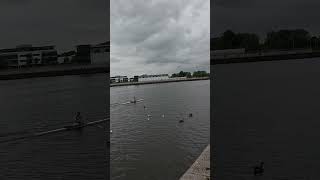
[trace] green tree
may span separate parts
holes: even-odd
[[[310,47],[311,38],[309,34],[310,33],[303,29],[288,30],[284,29],[276,32],[274,31],[267,33],[267,35],[264,46],[269,49],[281,49],[300,48],[305,48]]]
[[[211,46],[210,48],[213,50],[221,49],[225,49],[244,48],[250,50],[255,50],[259,49],[260,45],[259,41],[259,36],[255,34],[251,33],[239,33],[237,34],[230,30],[228,30],[224,32],[221,37],[219,37],[211,38],[210,44]]]
[[[205,71],[197,71],[193,72],[193,77],[207,77],[210,75]]]
[[[189,72],[180,71],[179,73],[175,73],[170,76],[173,77],[185,77],[189,78],[192,77],[191,73]]]

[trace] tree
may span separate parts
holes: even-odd
[[[211,43],[210,41],[211,49],[214,50],[221,49],[225,49],[244,48],[250,50],[255,50],[259,49],[260,45],[259,40],[260,42],[258,35],[251,33],[237,33],[237,34],[230,30],[228,30],[224,32],[221,37],[219,37],[211,38]]]
[[[310,42],[311,38],[309,34],[310,33],[303,29],[287,30],[283,29],[276,32],[274,31],[267,33],[267,37],[265,41],[265,47],[269,48],[270,49],[280,49],[299,48],[306,48],[310,46]]]
[[[197,71],[193,72],[193,77],[207,77],[210,75],[205,71]]]
[[[180,71],[180,72],[176,74],[177,73],[172,74],[171,77],[186,77],[188,78],[192,77],[191,73],[189,72]]]

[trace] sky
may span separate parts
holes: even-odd
[[[135,75],[150,74],[170,74],[182,71],[189,71],[204,70],[209,71],[210,41],[210,0],[119,0],[110,0],[110,33],[111,47],[110,62],[111,76],[120,75],[126,75],[130,77]]]
[[[22,44],[31,44],[35,46],[48,45],[56,45],[57,50],[60,51],[74,50],[76,45],[81,44],[93,44],[105,42],[110,39],[109,34],[109,12],[109,3],[105,0],[50,0],[0,0],[0,20],[1,24],[0,33],[1,39],[0,44],[0,48],[12,48]]]
[[[218,36],[227,29],[230,29],[236,32],[251,32],[259,34],[263,38],[266,33],[273,30],[286,29],[298,29],[302,28],[308,31],[313,35],[320,35],[320,25],[319,21],[320,17],[319,11],[320,5],[320,0],[214,0],[211,4],[211,36]]]

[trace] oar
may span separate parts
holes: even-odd
[[[98,127],[103,129],[105,127],[103,127],[99,125],[97,125]]]

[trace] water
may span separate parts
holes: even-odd
[[[108,97],[108,88],[105,74],[97,75],[75,76],[67,76],[4,81],[0,81],[0,105],[1,109],[0,134],[6,138],[5,135],[12,132],[18,132],[26,130],[31,131],[41,131],[58,128],[67,124],[74,119],[74,115],[78,111],[82,112],[82,116],[90,121],[106,118]],[[60,179],[107,179],[107,163],[106,158],[107,152],[106,133],[107,123],[94,126],[87,127],[79,131],[68,131],[20,141],[5,143],[0,143],[0,179]]]
[[[215,150],[213,153],[215,165],[216,179],[225,180],[249,180],[253,179],[294,180],[320,179],[319,164],[320,166],[320,143],[319,145],[320,134],[319,130],[320,126],[320,58],[313,58],[315,59],[236,64],[222,65],[217,65],[212,67],[211,71],[214,75],[213,86],[213,107],[214,112],[213,117],[214,125],[212,129],[213,133]],[[265,172],[263,176],[259,177],[253,177],[253,166],[256,166],[260,161],[264,161],[265,165]]]
[[[110,93],[110,100],[111,106],[110,110],[112,135],[111,133],[111,174],[112,180],[176,180],[188,169],[209,143],[210,127],[210,80],[203,81],[183,82],[121,87],[112,87]],[[134,104],[120,105],[116,103],[127,102],[132,100],[134,96],[138,99],[144,99],[144,101]],[[178,121],[183,118],[185,122],[180,124]],[[193,117],[188,117],[188,113],[193,113]],[[151,115],[148,121],[147,114]]]

